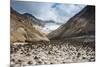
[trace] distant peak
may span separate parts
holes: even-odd
[[[24,13],[23,15],[30,16],[31,17],[35,17],[33,15],[28,13]]]

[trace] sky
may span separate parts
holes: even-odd
[[[52,20],[58,22],[65,22],[71,17],[77,13],[83,8],[84,8],[85,5],[70,4],[55,3],[40,2],[35,2],[29,1],[25,2],[27,1],[13,1],[11,4],[12,7],[17,11],[21,13],[26,13],[26,12],[31,14],[40,19],[45,20]]]
[[[78,4],[69,4],[59,3],[55,3],[41,2],[27,1],[18,1],[12,0],[11,5],[11,7],[17,11],[18,12],[22,14],[25,13],[29,13],[36,17],[37,18],[43,20],[52,20],[58,23],[62,23],[63,24],[69,20],[70,18],[83,9],[86,5]],[[52,26],[49,26],[51,30],[52,29],[55,29],[60,26],[55,25],[57,26],[53,26],[53,24],[50,24]],[[49,23],[48,25],[47,23],[46,27],[49,25]]]

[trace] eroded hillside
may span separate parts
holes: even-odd
[[[41,27],[37,24],[35,23],[37,22],[33,21],[29,18],[28,17],[21,14],[20,14],[11,8],[11,42],[19,42],[32,41],[39,41],[44,40],[45,41],[49,41],[49,39],[47,38],[45,33],[41,31]]]

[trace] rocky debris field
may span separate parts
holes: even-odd
[[[94,62],[95,60],[95,49],[94,47],[90,47],[91,45],[95,45],[95,43],[93,42],[81,42],[70,40],[52,40],[49,42],[42,42],[44,41],[39,42],[35,42],[27,44],[22,45],[20,44],[15,45],[11,44],[11,56],[10,54],[11,67],[17,67],[29,65],[35,65],[50,64],[58,64],[73,63],[88,62]]]

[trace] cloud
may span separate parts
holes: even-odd
[[[16,10],[21,13],[25,13],[26,12],[31,14],[40,19],[45,20],[53,20],[57,22],[61,22],[61,23],[65,22],[74,15],[78,12],[83,8],[85,7],[85,5],[81,5],[69,4],[53,3],[40,2],[36,2],[26,1],[28,2],[24,1],[13,1],[11,4],[12,7]]]

